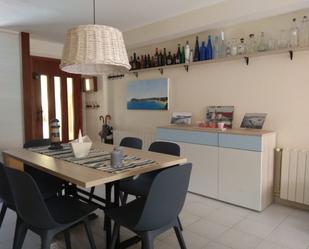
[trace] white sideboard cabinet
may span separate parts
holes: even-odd
[[[194,127],[171,125],[157,128],[156,139],[174,142],[180,145],[182,156],[187,157],[188,161],[192,162],[193,166],[189,188],[189,191],[205,196],[213,198],[258,211],[262,211],[267,206],[272,203],[273,185],[273,166],[274,150],[276,143],[276,134],[272,132],[260,130],[236,129],[230,129],[223,131],[216,129],[210,129]]]

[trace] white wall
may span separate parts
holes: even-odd
[[[22,100],[21,77],[21,70],[20,49],[19,34],[0,31],[0,87],[1,85],[0,95],[0,161],[2,156],[1,151],[5,149],[23,146],[22,145],[23,141],[23,115]]]
[[[34,39],[32,38],[30,38],[30,53],[31,55],[44,57],[60,59],[62,55],[63,44],[52,42]]]

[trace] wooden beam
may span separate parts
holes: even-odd
[[[21,32],[21,44],[22,66],[23,94],[24,116],[24,129],[25,141],[30,141],[33,137],[33,117],[32,106],[33,106],[29,100],[33,99],[32,92],[32,86],[31,81],[32,83],[31,68],[30,45],[30,38],[29,33]]]

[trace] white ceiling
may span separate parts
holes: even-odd
[[[63,42],[65,31],[69,28],[81,24],[87,24],[92,23],[92,0],[0,0],[0,28],[28,32],[35,38],[58,42]],[[226,0],[131,0],[96,0],[96,15],[97,23],[116,27],[123,31],[131,30],[139,27],[185,13],[193,10],[203,8]]]

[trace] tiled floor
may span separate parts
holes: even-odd
[[[275,204],[274,204],[261,213],[256,212],[226,204],[218,201],[188,194],[184,209],[181,214],[181,218],[184,229],[184,236],[188,249],[309,249],[309,212],[302,211]],[[0,249],[7,249],[11,248],[14,229],[15,216],[13,212],[9,212],[0,231]],[[155,244],[155,249],[165,249],[180,248],[172,230],[159,236]],[[72,249],[87,249],[89,246],[83,227],[75,227],[72,232]],[[101,216],[91,223],[98,249],[105,248],[105,239],[102,230],[102,212],[97,213]],[[35,234],[28,232],[23,249],[34,249],[39,248],[40,240]],[[55,241],[52,248],[65,249],[61,234]],[[122,228],[121,234],[123,239],[128,238],[132,233]],[[140,248],[140,243],[130,248],[133,249]]]

